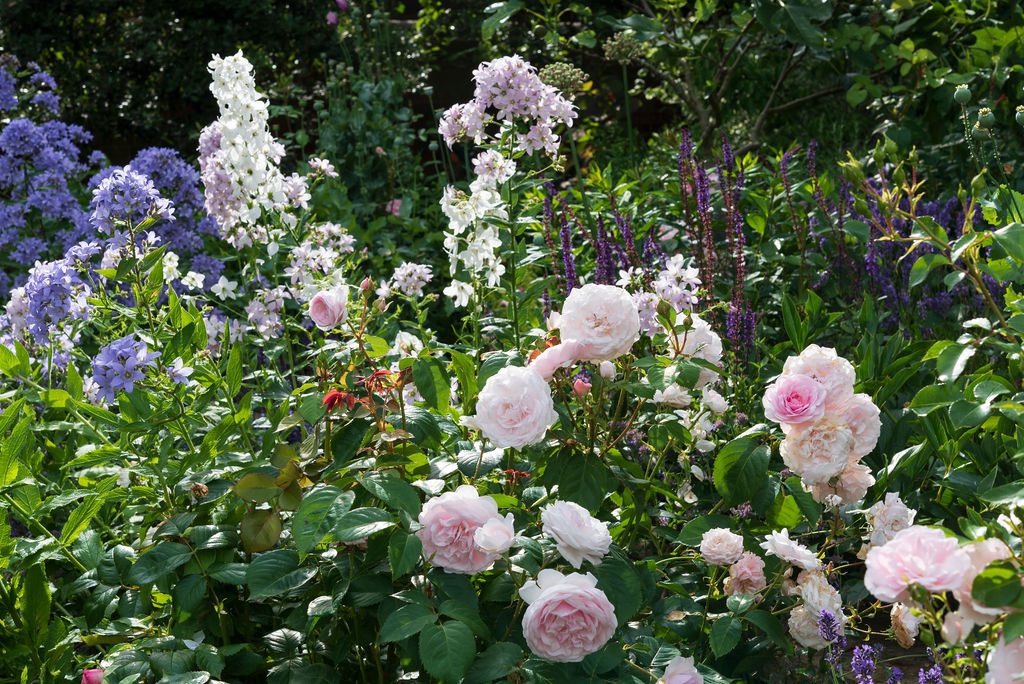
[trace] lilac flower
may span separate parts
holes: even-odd
[[[185,366],[182,359],[178,356],[167,370],[168,375],[173,383],[179,384],[187,386],[193,383],[188,377],[193,373],[193,368]]]
[[[138,224],[148,217],[157,217],[170,221],[174,220],[174,208],[170,201],[161,197],[150,179],[137,172],[130,165],[120,169],[116,169],[100,182],[94,191],[90,206],[92,211],[90,220],[100,233],[113,233],[117,224],[123,223]]]
[[[840,637],[840,624],[836,617],[832,612],[823,609],[820,613],[818,621],[818,631],[821,638],[829,642],[837,642]]]
[[[118,391],[133,392],[136,382],[144,378],[143,369],[155,367],[155,359],[159,357],[159,352],[149,352],[146,344],[130,334],[103,347],[92,362],[93,380],[96,384],[98,396],[109,403],[113,402]]]
[[[564,210],[560,216],[560,232],[559,232],[563,269],[566,285],[566,295],[579,286],[575,266],[572,243],[572,233]]]
[[[397,290],[408,296],[423,297],[423,288],[432,278],[432,270],[430,266],[412,263],[403,263],[396,268],[392,277],[392,283]]]
[[[50,345],[53,336],[66,321],[73,319],[86,319],[90,310],[87,300],[89,289],[81,280],[78,273],[66,259],[52,262],[38,263],[31,270],[24,288],[24,297],[28,304],[25,320],[28,329],[37,344],[44,346]]]

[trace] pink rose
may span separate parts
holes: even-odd
[[[822,385],[809,376],[801,374],[781,375],[766,391],[762,400],[766,419],[781,424],[798,424],[811,423],[821,419],[825,412],[826,389]]]
[[[309,314],[312,321],[322,330],[331,330],[346,320],[347,313],[348,293],[348,286],[338,286],[331,289],[318,292],[309,303]]]
[[[544,380],[550,381],[557,369],[570,367],[577,362],[584,350],[584,345],[576,340],[567,340],[561,343],[548,348],[543,351],[529,364],[529,368],[533,369],[542,376]]]
[[[886,602],[909,601],[909,587],[916,584],[931,592],[941,592],[957,589],[971,566],[970,556],[959,545],[956,539],[948,537],[939,529],[915,525],[897,533],[886,545],[869,549],[865,560],[866,568],[864,583],[867,590],[878,599]]]
[[[486,553],[503,555],[512,545],[515,539],[515,532],[513,524],[513,516],[510,512],[504,518],[498,517],[491,518],[474,532],[474,541],[476,546]]]
[[[952,611],[946,613],[943,620],[943,624],[941,628],[941,635],[944,641],[950,644],[956,644],[962,642],[966,636],[968,636],[975,626],[973,622],[964,616],[958,611]]]
[[[764,561],[754,553],[744,552],[740,558],[729,569],[729,577],[725,580],[724,587],[725,593],[729,595],[754,594],[764,589],[767,585],[764,569],[765,565]]]
[[[963,576],[961,585],[953,590],[953,594],[959,604],[958,611],[965,617],[977,624],[988,624],[1006,610],[1004,608],[990,607],[973,600],[971,593],[974,580],[988,565],[994,562],[1011,558],[1013,554],[1010,548],[1001,540],[993,538],[968,544],[963,549],[970,558],[971,564]]]
[[[557,662],[578,662],[603,647],[615,632],[617,624],[614,608],[603,591],[597,588],[597,579],[591,574],[572,573],[566,576],[552,569],[542,569],[536,581],[527,581],[519,591],[520,595],[529,605],[523,617],[522,626],[525,639],[532,652],[542,658]]]
[[[1024,670],[1024,637],[1016,638],[1008,644],[1001,637],[995,648],[990,652],[988,660],[988,671],[984,679],[985,684],[1014,684],[1020,681],[1021,674]]]
[[[863,457],[873,451],[879,439],[881,426],[880,411],[868,394],[858,393],[849,397],[835,412],[837,419],[846,425],[853,435],[855,443],[853,453],[856,457]]]
[[[834,506],[849,504],[861,500],[866,494],[868,489],[876,482],[868,467],[852,458],[847,466],[834,481],[812,485],[810,489],[813,498],[820,503],[824,503]]]
[[[461,420],[462,424],[478,430],[498,448],[519,448],[541,442],[550,426],[557,420],[550,389],[542,376],[531,368],[507,366],[489,378],[479,395],[474,416],[464,416]]]
[[[743,538],[725,528],[711,528],[703,534],[700,546],[700,551],[705,561],[712,565],[722,566],[734,563],[743,555]]]
[[[600,564],[603,558],[607,554],[612,540],[606,524],[596,519],[584,508],[576,503],[564,501],[556,501],[545,508],[541,513],[542,529],[543,533],[555,541],[559,552],[574,568],[579,569],[585,561],[589,561],[595,566]]]
[[[577,397],[582,398],[589,394],[592,388],[592,384],[588,382],[581,377],[578,377],[573,383],[573,392]]]
[[[580,359],[594,362],[611,361],[629,352],[635,342],[639,339],[640,323],[637,307],[629,293],[621,287],[591,283],[574,289],[565,300],[558,323],[563,340],[578,340],[583,346]]]
[[[704,684],[704,677],[697,669],[694,664],[694,659],[691,657],[678,656],[669,662],[662,677],[658,679],[657,684]]]
[[[824,484],[842,472],[849,462],[854,450],[855,440],[851,430],[844,425],[835,423],[827,418],[811,424],[801,424],[793,427],[780,445],[780,453],[786,466],[798,474],[806,485]]]
[[[893,538],[897,532],[912,525],[917,511],[906,506],[897,493],[888,492],[883,501],[876,502],[866,513],[867,521],[871,527],[869,540],[872,545],[877,546],[883,545]]]
[[[853,388],[856,378],[855,370],[850,362],[839,356],[833,348],[825,348],[812,344],[807,347],[797,356],[791,356],[785,361],[783,375],[807,375],[822,385],[826,392],[826,411],[832,410],[840,405],[853,394]]]
[[[81,680],[81,684],[102,684],[103,676],[103,669],[95,668],[84,670]]]
[[[424,558],[449,572],[465,574],[473,574],[489,568],[502,553],[484,549],[477,542],[477,532],[493,520],[501,521],[495,500],[488,496],[481,497],[473,486],[463,484],[453,492],[448,492],[430,500],[425,504],[419,516],[419,521],[422,527],[416,534],[422,542]],[[494,538],[493,526],[480,537],[486,542]]]
[[[394,199],[385,204],[385,211],[395,216],[399,216],[401,211],[402,201],[401,199]]]

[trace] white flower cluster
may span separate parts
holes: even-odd
[[[216,54],[208,66],[212,79],[210,89],[217,100],[220,113],[219,119],[203,130],[200,139],[200,165],[205,188],[207,209],[220,223],[223,237],[236,248],[270,241],[268,231],[258,223],[264,211],[282,212],[284,222],[294,223],[296,219],[283,211],[290,206],[305,206],[309,198],[304,177],[296,175],[285,177],[278,167],[285,148],[273,138],[268,125],[268,103],[256,89],[252,66],[240,51],[235,55],[223,58]]]
[[[321,289],[318,280],[334,272],[338,267],[341,256],[355,251],[355,238],[345,231],[344,227],[334,223],[320,223],[312,226],[304,242],[291,250],[284,272],[291,284],[292,297],[301,301],[308,301]]]
[[[497,152],[485,152],[477,160],[488,154],[487,168],[499,170],[490,172],[480,166],[489,175],[479,177],[472,183],[470,196],[452,186],[446,188],[440,203],[442,210],[449,220],[448,229],[445,233],[444,246],[450,260],[450,274],[454,276],[461,264],[470,275],[484,277],[491,288],[497,286],[505,270],[499,256],[501,244],[498,228],[493,220],[507,221],[508,217],[506,206],[493,184],[515,172],[514,162],[505,162]],[[446,293],[454,299],[457,306],[465,306],[472,294],[472,286],[464,281],[453,280],[451,287],[446,289]]]
[[[662,300],[668,302],[678,314],[692,311],[698,302],[696,293],[701,283],[698,270],[690,265],[683,255],[677,254],[668,260],[664,269],[659,272],[652,282],[652,291],[636,291],[633,296],[640,314],[642,331],[650,337],[665,331],[657,319],[657,305]],[[620,285],[623,280],[631,283],[639,280],[639,275],[631,272],[620,272]]]

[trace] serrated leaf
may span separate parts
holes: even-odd
[[[319,544],[331,533],[341,516],[350,509],[355,497],[354,492],[341,490],[332,486],[318,487],[305,494],[292,520],[292,535],[296,548],[300,554],[308,553]]]
[[[436,622],[438,616],[427,607],[412,602],[397,609],[388,616],[381,628],[380,635],[380,642],[391,642],[403,640],[419,633],[424,628]]]
[[[246,581],[252,598],[281,597],[302,586],[316,574],[316,569],[307,567],[300,567],[298,555],[294,550],[276,550],[256,556],[248,568],[246,574]]]
[[[444,623],[429,625],[420,632],[419,647],[420,657],[428,673],[434,677],[445,681],[458,682],[464,677],[475,657],[475,638],[469,627],[459,621],[449,621]]]

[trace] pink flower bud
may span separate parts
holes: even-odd
[[[360,284],[360,288],[363,292],[367,292],[373,288],[373,280],[367,276]]]
[[[81,680],[81,684],[102,684],[103,676],[103,670],[98,668],[88,669],[84,671]]]
[[[573,384],[573,390],[577,397],[584,397],[591,391],[592,385],[581,378],[577,378]]]
[[[329,11],[326,15],[326,23],[330,26],[336,26],[338,23],[338,17],[337,13],[333,11]]]

